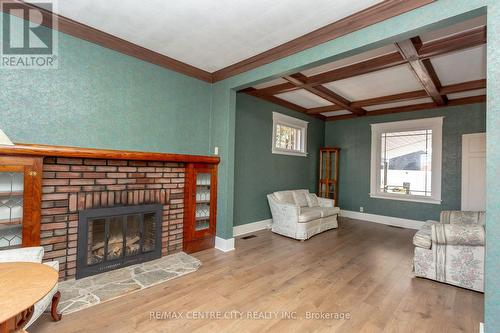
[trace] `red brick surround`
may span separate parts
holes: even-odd
[[[108,207],[120,205],[134,205],[150,203],[163,203],[162,246],[162,255],[174,253],[182,250],[183,228],[185,167],[182,163],[70,158],[60,158],[48,157],[44,159],[42,193],[41,243],[45,250],[44,261],[57,260],[60,264],[60,279],[64,280],[75,277],[77,241],[78,211],[91,208]]]

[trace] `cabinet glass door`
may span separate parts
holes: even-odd
[[[22,243],[23,200],[24,198],[24,172],[22,167],[12,167],[12,171],[8,170],[9,171],[0,170],[0,250],[12,248],[21,247]]]
[[[211,173],[196,173],[196,199],[195,220],[196,218],[195,227],[195,231],[199,231],[209,229],[210,225],[210,199],[211,177]]]

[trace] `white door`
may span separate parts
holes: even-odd
[[[476,133],[474,134],[467,134],[462,136],[462,185],[461,210],[468,211],[480,211],[485,210],[486,202],[486,137],[485,133]]]

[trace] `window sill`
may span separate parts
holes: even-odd
[[[300,152],[288,151],[274,150],[273,148],[272,153],[275,154],[285,155],[296,156],[307,157],[308,153],[306,152]]]
[[[371,193],[369,194],[371,198],[384,199],[394,200],[401,201],[417,202],[421,203],[436,204],[440,205],[441,204],[441,200],[439,200],[431,198],[422,198],[414,196],[409,196],[411,197],[405,196],[394,195],[378,193],[375,194]]]

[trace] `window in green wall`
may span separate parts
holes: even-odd
[[[441,153],[442,117],[406,121],[372,124],[372,149],[371,172],[371,189],[370,196],[376,198],[436,203],[440,203],[441,197]]]
[[[307,156],[307,127],[308,123],[302,120],[274,112],[273,115],[273,125],[272,148],[272,153],[279,154],[283,154],[299,156]]]

